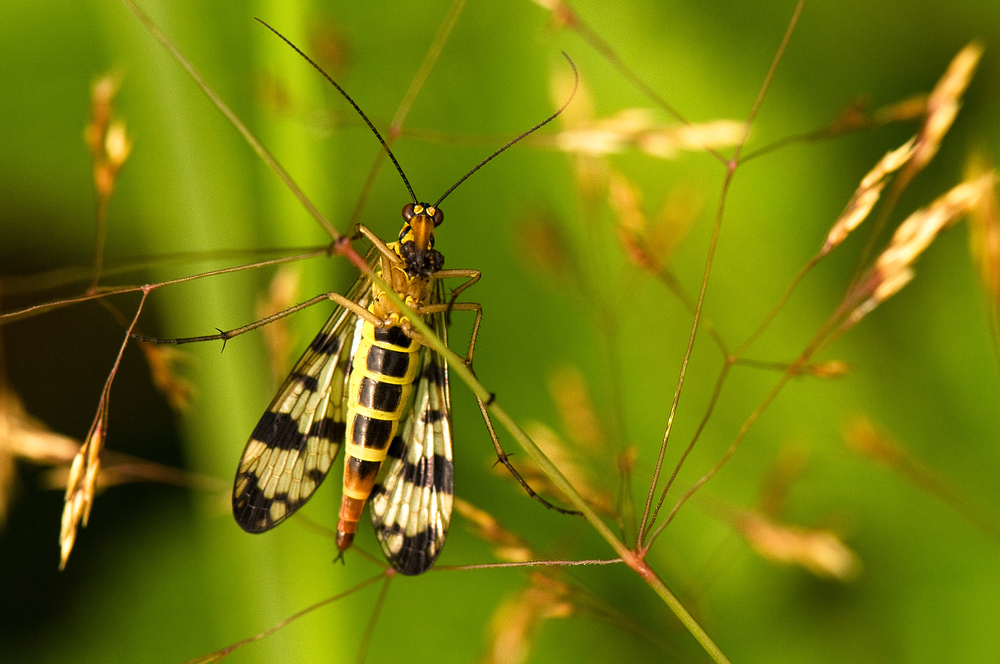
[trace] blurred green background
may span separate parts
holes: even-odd
[[[846,449],[839,430],[851,416],[866,413],[995,525],[1000,462],[997,358],[963,224],[944,235],[918,264],[916,280],[821,357],[849,361],[854,371],[841,381],[795,380],[752,430],[739,453],[667,529],[648,559],[734,662],[982,662],[999,652],[1000,540],[929,493]],[[123,78],[116,108],[135,143],[109,210],[107,263],[165,254],[322,245],[326,237],[177,65],[119,2],[6,0],[0,7],[0,271],[5,279],[4,312],[82,290],[11,293],[12,278],[92,261],[94,193],[83,135],[92,81],[110,70]],[[0,537],[0,662],[181,662],[243,639],[378,572],[359,556],[334,567],[335,544],[293,521],[263,536],[247,536],[232,521],[225,496],[151,484],[114,487],[100,495],[65,572],[57,572],[61,491],[45,489],[41,470],[19,465],[15,497]],[[635,500],[645,497],[691,319],[663,287],[623,260],[606,210],[581,211],[569,160],[557,152],[530,145],[509,151],[450,195],[438,244],[450,266],[481,269],[484,279],[468,294],[486,309],[475,364],[481,379],[518,420],[560,427],[547,383],[553,371],[568,364],[581,370],[603,415],[620,401],[624,421],[609,437],[636,446]],[[143,2],[149,13],[340,229],[344,231],[379,146],[309,66],[251,19],[260,16],[306,49],[340,44],[344,58],[331,72],[382,129],[387,126],[448,9],[447,3]],[[974,37],[987,49],[955,127],[937,158],[903,197],[895,221],[958,183],[970,150],[1000,153],[1000,12],[995,1],[808,3],[753,131],[751,146],[821,127],[860,94],[875,108],[931,88],[955,53]],[[600,116],[650,104],[576,34],[549,30],[549,14],[530,2],[469,2],[404,126],[441,134],[437,141],[402,138],[395,150],[419,197],[433,200],[489,151],[551,112],[550,76],[565,69],[559,50],[574,58]],[[732,187],[705,312],[733,347],[750,333],[819,245],[865,171],[915,131],[910,124],[785,149],[745,165]],[[580,15],[664,97],[694,121],[746,117],[794,8],[793,3],[659,1],[574,4]],[[275,390],[259,334],[189,349],[196,399],[186,416],[174,416],[151,386],[142,356],[131,350],[112,392],[109,448],[217,478],[227,487],[247,436]],[[123,332],[107,312],[91,302],[21,321],[2,328],[7,377],[31,413],[62,434],[84,437]],[[367,661],[472,661],[486,654],[494,609],[526,586],[526,571],[433,572],[393,583],[373,634]],[[570,578],[633,626],[631,631],[582,612],[541,625],[529,661],[703,661],[707,658],[646,586],[622,566],[569,571]],[[790,491],[783,520],[836,531],[860,558],[864,571],[850,583],[831,582],[757,557],[711,505],[755,506],[767,470],[788,446],[809,451],[809,465]],[[586,523],[546,511],[490,470],[492,450],[468,389],[453,385],[457,492],[552,557],[611,557]],[[262,269],[156,291],[139,324],[159,336],[198,335],[247,323],[273,272]],[[354,662],[378,593],[370,587],[230,656],[233,662]],[[706,207],[673,263],[688,291],[696,292],[724,169],[703,154],[667,161],[626,153],[611,161],[641,188],[652,211],[678,183],[700,194]],[[864,241],[855,237],[809,277],[751,357],[786,361],[798,353],[838,302]],[[610,308],[622,339],[611,354],[595,331],[593,303],[542,277],[523,256],[522,220],[533,215],[555,218]],[[778,375],[742,369],[727,382],[718,411],[678,480],[685,488],[715,463]],[[721,364],[718,351],[700,336],[669,462],[695,429]],[[406,193],[393,172],[382,170],[361,219],[384,237],[396,235]],[[456,516],[441,565],[491,562],[491,550]],[[304,265],[300,299],[351,283],[347,262],[317,260]],[[144,283],[251,260],[249,253],[227,260],[176,261],[104,283]],[[339,501],[337,469],[303,513],[333,528]],[[310,339],[330,309],[321,305],[294,318],[297,350]],[[470,322],[457,315],[451,345],[464,349]],[[590,213],[603,224],[587,238],[579,221]],[[602,479],[614,487],[614,459],[609,453]],[[378,550],[364,523],[358,546]],[[113,303],[131,313],[138,298],[121,297]]]

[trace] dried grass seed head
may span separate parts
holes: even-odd
[[[563,427],[572,441],[594,456],[604,455],[605,447],[605,438],[594,403],[583,375],[575,366],[565,365],[550,373],[548,380],[549,392],[556,406]]]
[[[737,520],[737,527],[754,550],[763,557],[775,562],[800,566],[817,576],[844,581],[849,581],[857,577],[861,570],[861,563],[856,554],[831,532],[819,529],[810,529],[780,524],[753,513],[746,513]]]
[[[983,195],[995,186],[995,174],[991,172],[970,181],[962,182],[937,199],[929,206],[913,213],[898,227],[888,247],[877,259],[875,265],[876,269],[888,278],[912,264],[944,229],[952,225],[975,207]]]
[[[990,305],[995,313],[1000,311],[1000,198],[995,186],[984,193],[971,211],[970,247],[972,256],[978,267],[981,281],[990,300]],[[991,163],[981,155],[976,155],[971,159],[967,169],[967,179],[976,178],[991,171]]]
[[[879,305],[898,292],[914,278],[912,265],[942,231],[955,223],[977,206],[982,197],[996,186],[996,173],[990,172],[956,186],[927,206],[913,213],[900,224],[888,246],[876,260],[873,267],[852,292],[851,300],[860,302],[843,324],[845,329],[855,324]]]
[[[688,151],[696,152],[711,148],[728,147],[736,144],[743,138],[744,124],[733,120],[716,120],[701,124],[670,125],[657,121],[655,112],[648,109],[632,108],[623,110],[608,118],[593,121],[586,125],[576,126],[558,133],[555,139],[556,148],[566,152],[584,155],[601,156],[623,152],[629,148],[634,147],[651,156],[663,159],[676,159],[681,152]]]
[[[920,170],[932,159],[939,149],[941,141],[952,125],[961,105],[961,98],[967,88],[973,74],[983,53],[983,47],[975,41],[967,45],[953,58],[946,71],[927,98],[927,114],[918,139],[912,165],[913,169]]]
[[[824,255],[838,245],[866,219],[879,199],[890,174],[902,167],[913,155],[916,138],[914,137],[895,150],[886,153],[873,169],[866,174],[841,215],[831,229],[821,251]]]

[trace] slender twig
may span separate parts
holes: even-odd
[[[465,5],[467,0],[453,0],[425,56],[392,119],[386,138],[386,143],[391,147],[403,131],[403,125],[419,92],[423,87],[439,57]],[[386,158],[386,151],[380,150],[377,154],[356,202],[350,218],[351,224],[358,223],[377,176]]]
[[[732,355],[733,360],[740,358],[755,341],[760,337],[786,305],[792,294],[805,277],[819,262],[823,258],[823,254],[816,254],[808,261],[790,283],[783,294],[757,327]]]
[[[172,264],[214,261],[237,257],[245,258],[255,255],[287,255],[291,256],[316,251],[327,252],[328,248],[326,244],[322,249],[315,247],[297,247],[217,250],[155,254],[143,259],[131,259],[113,263],[104,263],[101,276],[108,277]],[[10,276],[0,277],[0,286],[5,294],[10,295],[39,292],[71,285],[87,281],[92,273],[93,267],[75,266],[56,268],[24,276]]]
[[[385,577],[386,573],[381,573],[362,582],[347,590],[315,603],[299,611],[262,632],[212,653],[189,660],[186,664],[193,664],[206,661],[218,661],[227,656],[238,648],[263,639],[278,631],[293,622],[316,610],[353,594]],[[208,659],[214,656],[218,657],[213,660]]]
[[[126,6],[146,27],[153,36],[171,55],[181,66],[216,107],[237,130],[254,151],[280,178],[305,209],[335,242],[342,236],[311,201],[277,160],[208,84],[199,73],[167,36],[143,10],[131,0],[121,0]]]
[[[545,567],[596,566],[616,564],[624,562],[621,558],[608,559],[568,560],[538,560],[518,562],[489,563],[485,564],[463,565],[448,566],[438,565],[434,567],[432,571],[459,571],[504,568],[537,567]]]
[[[344,251],[329,247],[321,249],[317,249],[296,255],[214,270],[147,285],[137,286],[125,286],[100,289],[96,292],[80,296],[35,305],[0,315],[0,323],[9,322],[67,306],[110,296],[156,289],[163,287],[197,280],[203,278],[242,271],[262,267],[287,263],[334,253],[347,253]]]
[[[648,520],[674,419],[679,401],[689,359],[694,345],[702,308],[723,218],[726,202],[731,184],[740,163],[740,156],[749,136],[750,129],[759,111],[800,16],[805,0],[799,0],[787,27],[781,43],[773,59],[753,105],[744,124],[743,136],[736,146],[732,158],[727,163],[727,169],[719,199],[713,231],[705,263],[701,288],[696,306],[692,328],[677,384],[649,490],[640,527],[640,547],[645,541],[645,536],[653,526],[652,521]],[[688,457],[686,452],[681,458],[681,464]]]
[[[565,5],[561,6],[566,12],[567,25],[578,33],[598,52],[628,81],[638,89],[657,105],[681,123],[688,126],[692,124],[677,108],[668,102],[648,83],[626,64],[610,45],[591,28],[574,12]],[[714,157],[720,162],[725,164],[728,160],[722,154],[713,148],[706,146],[702,146],[703,150]]]
[[[357,656],[355,661],[359,664],[363,664],[374,633],[375,628],[385,603],[391,583],[396,576],[395,572],[388,570],[385,574],[385,578],[362,636],[358,649]]]
[[[644,545],[648,531],[651,527],[650,513],[664,459],[685,379],[688,365],[693,350],[705,297],[720,233],[729,189],[735,172],[736,161],[732,161],[728,169],[719,198],[715,220],[703,271],[701,286],[696,304],[687,346],[686,347],[665,428],[640,524],[638,543],[640,547]]]

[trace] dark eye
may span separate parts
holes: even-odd
[[[443,211],[438,208],[435,212],[432,218],[434,222],[435,228],[443,223]]]
[[[410,221],[414,215],[414,203],[407,203],[402,210],[402,215],[405,221]]]

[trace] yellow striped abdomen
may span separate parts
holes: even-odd
[[[341,552],[350,547],[365,503],[374,486],[381,463],[385,460],[389,445],[395,434],[419,367],[418,355],[419,343],[413,339],[398,325],[378,329],[369,322],[363,321],[360,341],[355,356],[349,386],[345,439],[345,462],[342,503],[339,515],[337,543]]]

